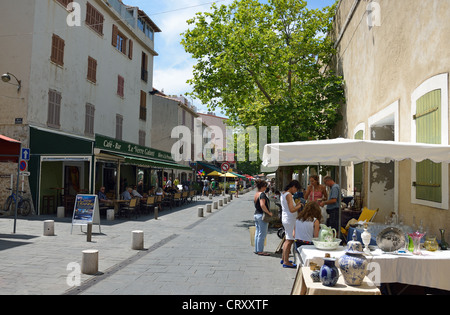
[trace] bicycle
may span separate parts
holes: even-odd
[[[30,199],[24,198],[19,194],[18,196],[11,188],[7,188],[7,190],[11,190],[12,192],[10,196],[9,195],[7,199],[4,206],[4,211],[6,212],[10,211],[10,210],[14,212],[15,210],[16,201],[17,199],[18,210],[18,214],[22,215],[23,216],[28,216],[31,212],[32,209]],[[19,191],[21,194],[26,193],[26,191]]]

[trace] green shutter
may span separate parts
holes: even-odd
[[[416,140],[418,143],[441,144],[441,89],[429,92],[416,101],[416,114],[414,118],[416,121]],[[424,200],[441,203],[442,201],[442,189],[441,185],[442,181],[442,163],[434,163],[427,160],[416,164],[416,181],[414,184],[416,187],[416,199]]]

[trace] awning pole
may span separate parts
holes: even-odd
[[[341,198],[342,172],[342,162],[340,158],[339,160],[339,189],[338,200],[338,204],[339,208],[338,209],[339,213],[339,217],[338,232],[338,238],[342,237],[341,236]]]
[[[15,212],[14,221],[13,234],[16,234],[16,226],[18,214],[18,208],[19,190],[19,183],[20,169],[21,155],[22,149],[22,145],[21,143],[18,158],[17,179],[16,182],[16,189],[15,208]]]

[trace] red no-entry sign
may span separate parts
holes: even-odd
[[[221,170],[224,172],[228,172],[228,171],[230,168],[230,164],[227,162],[225,162],[221,164]]]

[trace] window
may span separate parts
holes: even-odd
[[[148,57],[146,53],[142,52],[141,72],[141,78],[144,82],[148,82]]]
[[[88,59],[88,66],[87,79],[92,82],[94,83],[98,82],[96,80],[97,62],[95,59],[89,56]]]
[[[122,140],[122,139],[123,133],[122,135],[123,127],[123,116],[118,114],[116,116],[116,139],[118,140]]]
[[[437,144],[441,144],[441,90],[439,89],[427,93],[417,100],[416,105],[416,113],[413,118],[416,120],[416,142],[422,143]],[[440,203],[442,202],[442,188],[441,184],[442,180],[442,163],[434,163],[427,160],[416,164],[416,180],[413,184],[416,188],[416,198],[422,200]]]
[[[119,75],[118,78],[117,91],[117,95],[118,95],[123,98],[124,96],[124,79],[123,77]]]
[[[89,26],[100,35],[103,35],[103,28],[104,16],[93,6],[88,2],[87,4],[86,19],[86,24]]]
[[[63,66],[64,64],[64,51],[65,43],[63,39],[62,39],[58,36],[54,34],[53,35],[52,40],[51,61],[57,64],[58,65]]]
[[[432,77],[424,82],[417,88],[413,92],[411,98],[411,114],[412,112],[411,134],[412,142],[423,143],[448,145],[449,141],[448,132],[449,128],[448,73],[444,73]],[[447,193],[449,188],[449,179],[448,175],[449,167],[449,163],[434,163],[428,160],[418,163],[412,162],[411,173],[411,203],[444,209],[449,209],[449,197]]]
[[[62,5],[66,8],[67,8],[68,4],[73,2],[73,0],[55,0]]]
[[[128,57],[130,59],[132,59],[133,53],[133,41],[128,39],[123,33],[121,33],[116,25],[113,25],[112,38],[112,46],[113,46],[118,50]]]
[[[60,128],[60,116],[61,100],[62,98],[61,93],[55,90],[49,90],[48,97],[48,116],[47,125],[50,127],[56,128]]]
[[[146,99],[147,94],[146,93],[145,91],[141,91],[140,102],[140,113],[139,118],[142,120],[146,121],[147,117]]]
[[[95,107],[91,104],[87,103],[86,105],[85,122],[85,134],[91,136],[95,135],[94,134],[94,121]]]
[[[139,130],[139,145],[141,146],[145,146],[146,132],[141,130]]]
[[[138,28],[149,38],[153,41],[154,39],[154,31],[145,21],[142,17],[139,17],[138,20]]]

